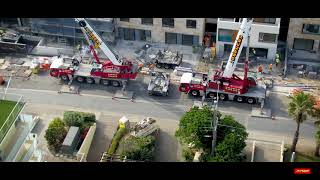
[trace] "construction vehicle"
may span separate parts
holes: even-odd
[[[73,79],[81,83],[96,84],[110,85],[117,87],[124,85],[128,80],[136,78],[139,69],[138,65],[129,60],[125,58],[120,58],[107,44],[93,28],[84,18],[74,18],[79,25],[87,41],[88,41],[91,52],[96,62],[89,64],[82,63],[82,57],[78,58],[59,57],[55,57],[50,67],[50,75],[54,77],[59,77],[63,80],[72,82]],[[97,55],[96,50],[99,49],[106,55],[108,59],[102,62]]]
[[[154,63],[155,63],[157,68],[162,68],[162,67],[166,69],[175,69],[175,67],[179,66],[182,62],[183,54],[182,54],[178,52],[175,53],[167,49],[162,52],[160,49],[154,58]]]
[[[246,76],[248,75],[249,35],[252,23],[252,19],[247,18],[243,18],[243,20],[238,33],[230,55],[228,59],[227,64],[224,70],[220,69],[216,70],[214,74],[210,75],[202,73],[184,73],[181,78],[180,82],[179,91],[196,96],[201,95],[210,98],[215,98],[217,97],[221,100],[233,100],[239,102],[246,102],[250,104],[254,104],[260,102],[262,106],[263,106],[266,95],[266,89],[265,85],[258,85],[254,78]],[[237,76],[234,72],[245,40],[247,40],[247,61],[245,62],[244,75],[243,79]]]
[[[170,82],[170,77],[168,73],[158,72],[152,72],[151,75],[151,81],[149,82],[148,89],[148,94],[151,95],[157,95],[168,96],[169,92],[168,93]]]

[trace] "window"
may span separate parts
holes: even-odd
[[[259,33],[259,42],[260,42],[276,43],[277,41],[277,36],[279,35],[275,34],[263,33]]]
[[[165,43],[170,44],[177,44],[177,34],[175,33],[167,33],[166,31],[165,36]]]
[[[162,26],[165,27],[172,27],[173,29],[174,25],[174,18],[162,18]]]
[[[276,22],[276,18],[254,18],[253,21],[255,22],[262,23],[275,24]]]
[[[182,44],[185,45],[193,45],[193,35],[182,35]]]
[[[320,34],[320,30],[319,32],[320,28],[319,27],[320,25],[310,24],[303,24],[303,27],[302,32],[304,33],[319,34]]]
[[[120,18],[120,21],[129,22],[129,18]]]
[[[234,41],[236,38],[238,32],[236,30],[220,29],[218,31],[218,41],[229,42],[234,42]]]
[[[294,38],[293,49],[304,50],[310,51],[313,50],[314,40],[308,39],[306,39]]]
[[[124,36],[124,40],[135,40],[135,30],[133,29],[123,28]]]
[[[186,27],[189,28],[194,28],[195,30],[196,26],[196,20],[187,20],[186,23]]]
[[[149,30],[138,30],[140,38],[139,40],[144,41],[149,41],[151,38],[151,31]]]
[[[141,18],[141,24],[148,25],[153,25],[153,18]]]

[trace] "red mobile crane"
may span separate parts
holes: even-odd
[[[75,79],[77,81],[81,83],[85,82],[90,84],[99,83],[106,85],[111,84],[116,87],[123,85],[123,83],[130,79],[135,79],[138,73],[139,68],[138,65],[124,58],[120,58],[107,44],[93,28],[84,18],[75,18],[75,20],[79,25],[85,37],[89,44],[90,49],[97,63],[91,64],[87,64],[81,63],[81,58],[80,60],[76,59],[59,57],[54,57],[52,63],[50,67],[50,75],[54,77],[60,77],[62,80],[67,81]],[[99,49],[109,58],[102,63],[96,53],[95,49]]]
[[[238,102],[246,102],[250,104],[254,104],[258,102],[263,103],[266,96],[266,87],[257,85],[256,81],[252,78],[247,77],[248,69],[248,61],[245,62],[244,75],[243,79],[234,74],[234,71],[243,47],[244,41],[249,39],[250,30],[251,30],[252,19],[247,18],[243,18],[243,20],[238,33],[226,66],[224,71],[220,70],[216,70],[215,74],[209,79],[207,74],[197,73],[184,73],[181,78],[180,82],[179,91],[184,92],[190,94],[194,96],[198,96],[201,94],[205,95],[206,97],[215,98],[218,92],[219,99],[224,100],[234,100]],[[249,47],[249,40],[247,46]]]

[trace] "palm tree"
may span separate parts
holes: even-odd
[[[312,117],[316,118],[315,124],[318,128],[318,130],[315,135],[316,143],[315,156],[320,156],[319,152],[320,148],[320,97],[314,104],[311,114]]]
[[[314,103],[313,98],[313,96],[306,94],[302,91],[296,93],[293,93],[295,94],[289,98],[291,98],[291,102],[289,103],[288,112],[289,116],[290,116],[295,120],[297,124],[297,128],[294,137],[293,142],[291,147],[291,151],[294,152],[296,151],[296,146],[298,141],[299,135],[300,124],[306,120],[308,114],[311,114],[312,108]]]

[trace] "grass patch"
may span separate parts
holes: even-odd
[[[317,157],[312,154],[313,153],[296,152],[295,157],[295,162],[320,162],[320,157]],[[287,149],[284,153],[284,158],[283,162],[290,162],[292,153],[289,147],[290,146],[285,145],[286,150]]]
[[[18,102],[4,100],[0,100],[0,129],[4,123],[11,112],[17,103]]]
[[[313,155],[304,153],[297,152],[296,155],[295,162],[320,162],[320,157],[317,157]]]

